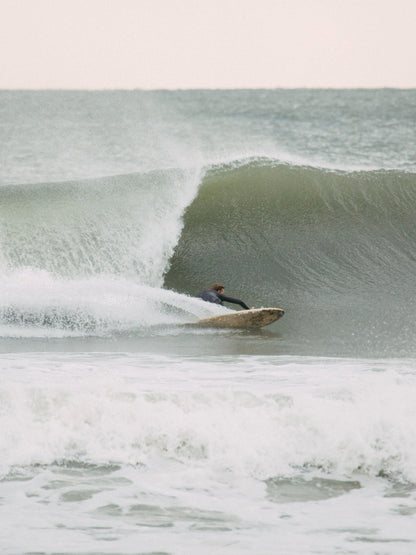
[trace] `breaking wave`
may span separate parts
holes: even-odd
[[[330,334],[339,337],[339,343],[349,341],[381,346],[386,342],[406,350],[415,334],[412,303],[416,272],[414,212],[416,197],[416,174],[396,170],[342,171],[282,163],[274,159],[252,158],[208,167],[203,170],[170,170],[67,183],[2,187],[0,269],[4,279],[1,319],[4,324],[77,328],[87,333],[101,321],[103,300],[116,289],[112,304],[135,308],[118,312],[109,329],[137,327],[138,318],[131,314],[146,300],[149,317],[139,320],[148,325],[172,320],[154,304],[166,306],[166,295],[170,293],[176,314],[178,307],[193,304],[193,317],[201,317],[201,303],[189,298],[214,281],[224,281],[230,293],[246,299],[251,306],[283,306],[287,312],[281,330],[308,338],[309,347],[316,342],[322,344]]]

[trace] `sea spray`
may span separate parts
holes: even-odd
[[[160,285],[167,262],[178,239],[181,228],[181,214],[195,195],[199,181],[197,171],[179,171],[171,170],[76,182],[2,187],[2,212],[1,227],[2,235],[1,252],[10,270],[27,267],[45,270],[63,278],[77,278],[90,275],[109,274],[134,277],[139,283],[155,286]]]
[[[30,333],[34,336],[56,336],[59,329],[61,336],[72,336],[105,335],[149,329],[156,326],[174,326],[220,313],[221,307],[205,303],[199,299],[163,289],[140,284],[134,280],[106,274],[75,279],[59,279],[46,271],[27,268],[3,275],[3,285],[0,294],[0,330],[6,336],[26,336]]]

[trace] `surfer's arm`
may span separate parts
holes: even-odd
[[[243,309],[249,310],[249,308],[242,300],[230,297],[227,296],[221,293],[218,293],[217,296],[223,301],[231,303],[240,305]]]

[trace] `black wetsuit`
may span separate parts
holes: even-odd
[[[222,305],[224,301],[227,302],[240,305],[244,309],[249,309],[249,307],[241,300],[229,297],[215,290],[210,289],[202,292],[196,296],[206,301]]]

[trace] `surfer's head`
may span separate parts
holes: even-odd
[[[220,292],[224,291],[224,286],[220,284],[216,283],[212,285],[210,289],[215,291]]]

